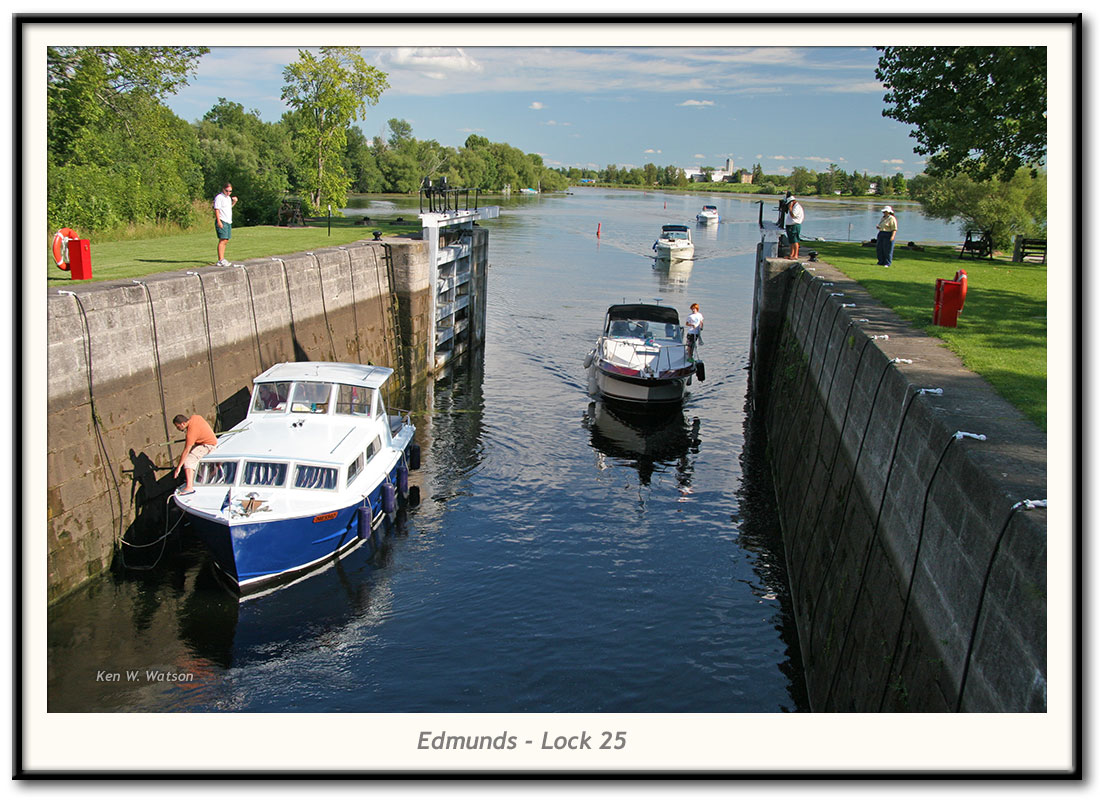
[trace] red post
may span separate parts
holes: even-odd
[[[600,236],[600,232],[602,223],[598,223],[596,234],[597,238],[601,237]]]
[[[72,280],[90,280],[92,276],[92,267],[90,253],[90,240],[84,239],[77,239],[68,241],[68,253]]]

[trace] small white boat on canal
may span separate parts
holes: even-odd
[[[199,462],[192,492],[173,496],[195,533],[207,545],[220,572],[243,595],[304,575],[365,542],[375,543],[374,530],[408,495],[408,470],[419,468],[419,446],[412,441],[415,428],[407,418],[387,414],[381,392],[393,369],[349,363],[299,362],[277,364],[255,378],[248,415],[242,422],[218,437],[218,445]]]
[[[683,224],[667,224],[662,226],[661,232],[653,247],[658,259],[666,260],[677,259],[689,259],[693,257],[694,251],[694,246],[688,226]]]
[[[608,310],[603,331],[594,348],[585,358],[585,367],[589,373],[589,390],[611,401],[629,404],[637,409],[667,407],[682,400],[686,386],[697,373],[703,379],[701,364],[690,358],[677,311],[672,307],[640,303],[612,305]]]
[[[714,205],[704,205],[696,218],[699,223],[706,224],[715,224],[719,222],[720,216],[716,206]]]

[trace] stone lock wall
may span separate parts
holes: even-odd
[[[171,473],[182,449],[182,436],[170,423],[175,414],[202,414],[219,431],[232,427],[246,412],[253,377],[277,362],[299,360],[347,361],[396,367],[403,361],[400,384],[410,386],[429,374],[421,354],[431,333],[427,248],[419,239],[392,239],[243,262],[240,266],[158,274],[141,280],[88,284],[47,295],[48,425],[48,599],[55,599],[110,566],[117,542],[140,530],[158,530],[170,492],[176,487]],[[136,562],[143,557],[139,541],[120,552]]]
[[[758,258],[753,338],[753,390],[756,409],[763,409],[802,653],[812,707],[817,711],[859,712],[892,711],[1044,711],[1046,706],[1046,510],[1019,504],[1046,498],[1046,444],[1045,435],[937,341],[909,328],[852,281],[825,263],[798,265],[786,260]]]

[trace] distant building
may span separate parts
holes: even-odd
[[[710,169],[710,182],[718,182],[752,183],[752,174],[742,169],[734,170],[732,159],[726,158],[724,169]],[[687,179],[693,182],[705,182],[707,178],[707,173],[702,166],[682,168]]]

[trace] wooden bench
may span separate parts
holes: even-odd
[[[1015,240],[1013,262],[1022,262],[1026,261],[1030,258],[1038,257],[1038,263],[1046,264],[1046,239],[1030,239],[1017,236]]]
[[[984,231],[966,230],[966,237],[959,254],[959,258],[967,257],[976,258],[993,258],[993,245],[991,231]]]

